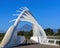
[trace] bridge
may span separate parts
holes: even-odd
[[[23,36],[17,36],[17,27],[19,23],[24,21],[27,22],[31,23],[33,28],[33,36],[29,39],[37,43],[41,44],[45,46],[46,45],[48,45],[53,46],[51,45],[55,46],[59,46],[60,45],[55,43],[58,41],[60,41],[59,39],[48,39],[46,34],[42,27],[38,24],[37,20],[34,18],[32,14],[27,7],[21,7],[23,8],[18,8],[23,11],[16,11],[21,13],[19,14],[15,14],[13,15],[17,15],[17,19],[12,20],[9,22],[15,21],[13,25],[10,26],[5,35],[0,45],[0,47],[4,48],[5,46],[5,48],[10,47],[16,46],[25,42],[26,38]],[[53,41],[53,43],[51,42],[48,41]]]

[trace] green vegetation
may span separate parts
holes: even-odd
[[[46,33],[47,36],[59,36],[58,38],[60,39],[60,30],[59,28],[57,33],[53,32],[53,29],[49,28],[45,29],[44,29]],[[20,35],[24,36],[28,39],[30,39],[30,38],[33,34],[33,30],[32,30],[28,32],[20,31],[19,30],[17,35],[20,36]],[[3,38],[5,34],[6,33],[0,33],[0,43]]]
[[[33,31],[32,30],[28,32],[20,31],[18,33],[18,37],[20,35],[24,36],[28,39],[31,39],[29,38],[33,35]]]
[[[59,36],[60,36],[60,29],[58,29],[58,32],[54,35]]]
[[[0,43],[3,38],[5,34],[6,33],[0,33]]]
[[[48,29],[44,29],[46,33],[47,36],[50,36],[54,34],[53,29],[47,28]]]

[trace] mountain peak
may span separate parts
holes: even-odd
[[[23,25],[20,29],[19,27],[18,31],[28,31],[32,30],[32,26],[30,25],[27,24]]]

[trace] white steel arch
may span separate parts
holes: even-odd
[[[14,21],[16,22],[11,26],[10,27],[7,31],[0,45],[1,48],[6,47],[6,48],[9,47],[18,45],[24,42],[25,41],[25,37],[22,36],[18,37],[17,34],[17,27],[20,21],[25,21],[29,22],[33,24],[33,36],[31,37],[31,41],[32,40],[38,43],[42,44],[46,44],[49,45],[47,44],[52,45],[48,42],[49,38],[48,40],[46,34],[43,29],[37,22],[33,16],[30,12],[29,9],[28,9],[25,7],[22,8],[23,11],[19,14],[17,19],[11,20]],[[55,43],[51,44],[54,45],[58,45]],[[16,20],[17,21],[15,21],[15,20]]]

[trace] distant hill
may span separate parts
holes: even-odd
[[[54,32],[58,32],[58,29],[53,29]]]
[[[18,28],[18,31],[28,31],[32,30],[32,26],[27,24],[24,25],[20,28]],[[58,29],[53,29],[54,32],[58,32]]]
[[[28,33],[31,29],[32,31],[32,26],[27,24],[23,25],[22,27],[18,28],[18,31],[28,31]],[[58,32],[58,29],[53,29],[53,30],[55,33]],[[6,31],[2,30],[0,30],[0,33],[5,33],[7,30]]]
[[[31,26],[27,24],[24,25],[20,28],[18,28],[18,31],[26,31],[24,32],[32,30],[32,26]]]

